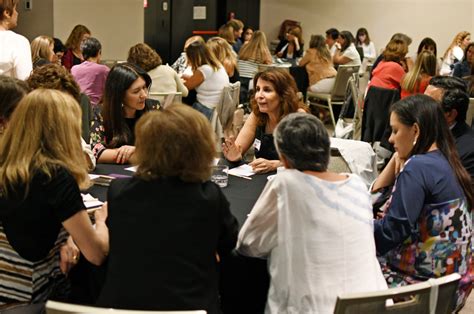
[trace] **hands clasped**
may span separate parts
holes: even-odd
[[[118,164],[124,164],[129,162],[132,155],[134,154],[135,148],[134,146],[126,145],[124,145],[117,149],[116,162]]]

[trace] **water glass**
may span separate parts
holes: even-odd
[[[227,186],[228,184],[228,171],[229,167],[226,165],[215,165],[217,166],[213,166],[211,178],[211,181],[215,183],[220,187],[222,188]]]

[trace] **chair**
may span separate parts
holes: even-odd
[[[81,134],[86,143],[90,144],[90,129],[91,123],[93,119],[93,113],[91,104],[88,96],[81,92],[80,97],[80,103],[82,114],[82,127]]]
[[[330,152],[330,157],[328,166],[328,170],[332,172],[339,173],[352,173],[352,172],[347,163],[340,153],[339,149],[331,147]]]
[[[335,127],[336,123],[333,110],[333,105],[343,105],[345,100],[346,89],[349,79],[354,73],[357,74],[360,66],[354,66],[342,65],[338,67],[338,68],[333,89],[330,93],[315,93],[308,91],[307,94],[307,99],[310,105],[322,108],[328,109],[330,114],[333,126]]]
[[[181,103],[182,101],[182,93],[180,92],[168,92],[170,93],[164,92],[150,92],[149,94],[149,98],[160,101],[161,107],[165,108],[174,103]]]
[[[472,124],[474,117],[474,98],[470,98],[469,105],[466,115],[466,123],[470,126],[472,126]]]
[[[239,104],[240,86],[240,82],[236,82],[230,84],[224,88],[222,96],[220,103],[216,106],[216,112],[224,133],[225,134],[233,129],[233,121],[235,112]]]
[[[459,274],[455,273],[450,275],[436,279],[431,279],[427,281],[411,285],[381,291],[365,293],[358,293],[343,295],[337,298],[334,314],[372,313],[409,314],[413,313],[420,314],[440,314],[451,313],[456,301],[454,297],[460,278]],[[405,298],[410,297],[409,301],[403,301],[394,303],[390,300],[394,298]]]
[[[81,314],[85,313],[90,314],[206,314],[206,311],[202,310],[190,311],[151,311],[129,310],[125,310],[95,307],[64,303],[60,302],[52,301],[47,301],[46,306],[46,314]]]

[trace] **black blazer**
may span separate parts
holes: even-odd
[[[455,126],[451,130],[453,135],[458,153],[462,164],[466,169],[471,176],[471,179],[474,183],[474,132],[466,123],[462,121],[463,122],[457,122]]]

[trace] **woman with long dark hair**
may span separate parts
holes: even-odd
[[[390,124],[393,130],[389,140],[394,146],[396,152],[373,186],[372,192],[394,184],[391,196],[382,214],[383,218],[376,220],[374,229],[377,251],[385,260],[381,266],[388,284],[393,287],[405,285],[443,276],[456,272],[462,276],[456,296],[457,310],[461,307],[470,291],[471,281],[469,270],[472,231],[471,210],[473,202],[473,194],[470,176],[461,164],[453,139],[442,110],[438,103],[426,95],[414,95],[397,102],[391,106]]]
[[[152,109],[156,109],[156,105],[151,100],[147,99],[148,95],[148,90],[151,84],[151,79],[147,73],[142,69],[132,64],[125,63],[117,65],[111,69],[106,81],[102,105],[97,107],[102,109],[100,113],[96,110],[91,129],[91,144],[98,163],[128,163],[135,150],[134,143],[134,128],[137,121],[145,112]]]

